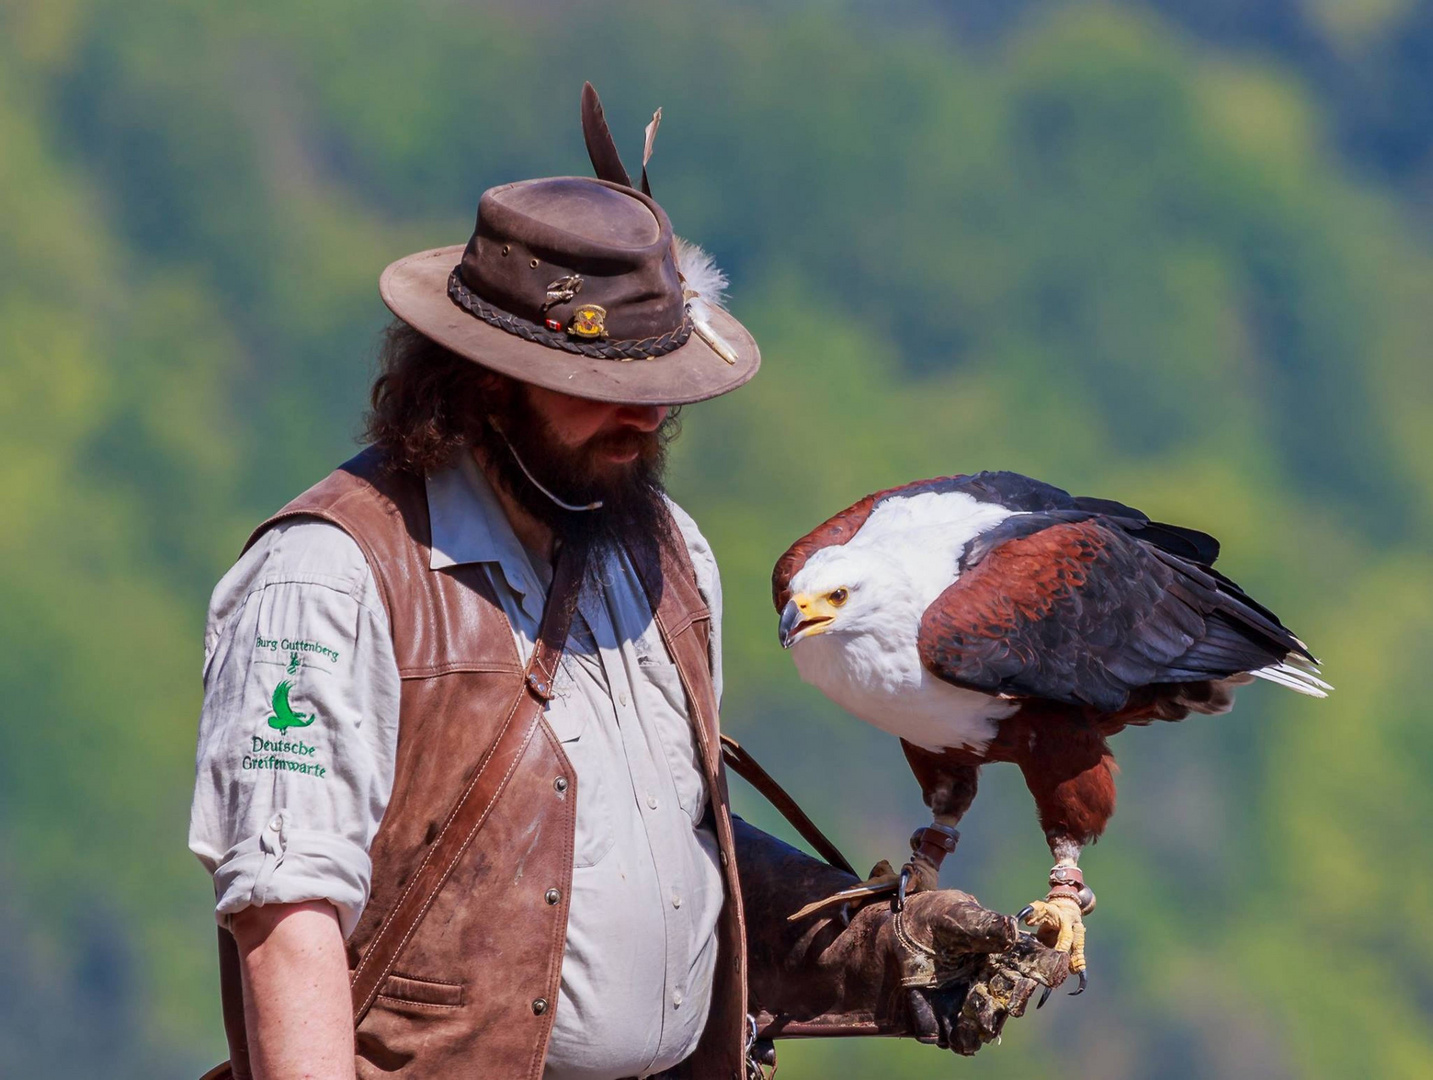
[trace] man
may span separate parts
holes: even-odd
[[[663,494],[662,463],[680,405],[732,391],[756,374],[760,355],[748,332],[722,308],[709,263],[677,241],[660,206],[623,182],[561,178],[514,183],[485,192],[469,244],[411,255],[387,268],[380,291],[396,315],[373,394],[369,448],[260,527],[210,603],[191,846],[214,876],[233,1076],[246,1077],[739,1077],[763,1051],[753,1029],[842,1033],[901,1030],[970,1053],[1022,1010],[1036,982],[1058,982],[1063,963],[959,892],[918,893],[899,914],[884,905],[790,922],[787,915],[854,880],[730,817],[718,736],[721,593],[715,560],[694,522]]]

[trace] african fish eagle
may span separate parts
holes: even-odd
[[[1013,472],[988,472],[921,481],[868,496],[797,541],[777,562],[772,580],[781,638],[802,677],[852,714],[899,737],[935,821],[912,836],[913,854],[899,878],[899,903],[907,887],[934,888],[941,859],[956,846],[956,826],[976,795],[979,767],[986,762],[1015,762],[1022,770],[1055,861],[1046,898],[1025,907],[1020,916],[1070,958],[1070,967],[1086,986],[1083,919],[1095,904],[1077,863],[1083,847],[1100,836],[1115,808],[1114,765],[1105,739],[1128,725],[1227,712],[1233,704],[1233,688],[1258,677],[1310,696],[1327,696],[1315,657],[1272,613],[1213,567],[1220,545],[1206,533],[1157,522],[1119,502],[1081,497]],[[833,900],[892,890],[896,877],[874,877]]]

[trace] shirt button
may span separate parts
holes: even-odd
[[[626,691],[620,691],[618,697],[620,704],[625,707],[629,704],[629,698]]]
[[[278,832],[282,830],[282,819],[281,815],[277,815],[269,822],[268,827],[271,831]]]
[[[683,1001],[683,994],[679,991],[674,991],[672,999],[674,1007],[680,1007]]]
[[[679,893],[674,891],[672,895],[672,903],[673,907],[679,909],[682,902]]]
[[[655,794],[649,793],[647,797],[647,803],[650,808],[655,810],[659,805],[658,800]]]
[[[548,1003],[544,998],[538,998],[533,1001],[531,1006],[532,1010],[535,1015],[542,1015],[547,1011]]]

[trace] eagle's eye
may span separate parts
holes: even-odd
[[[844,588],[838,588],[827,595],[828,602],[834,607],[839,607],[843,605],[848,598],[848,591]]]

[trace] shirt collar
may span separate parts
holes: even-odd
[[[467,450],[459,453],[454,463],[425,477],[431,534],[430,569],[436,570],[467,563],[497,564],[508,587],[521,598],[521,606],[530,617],[540,618],[544,593],[527,553],[518,539],[489,481]]]

